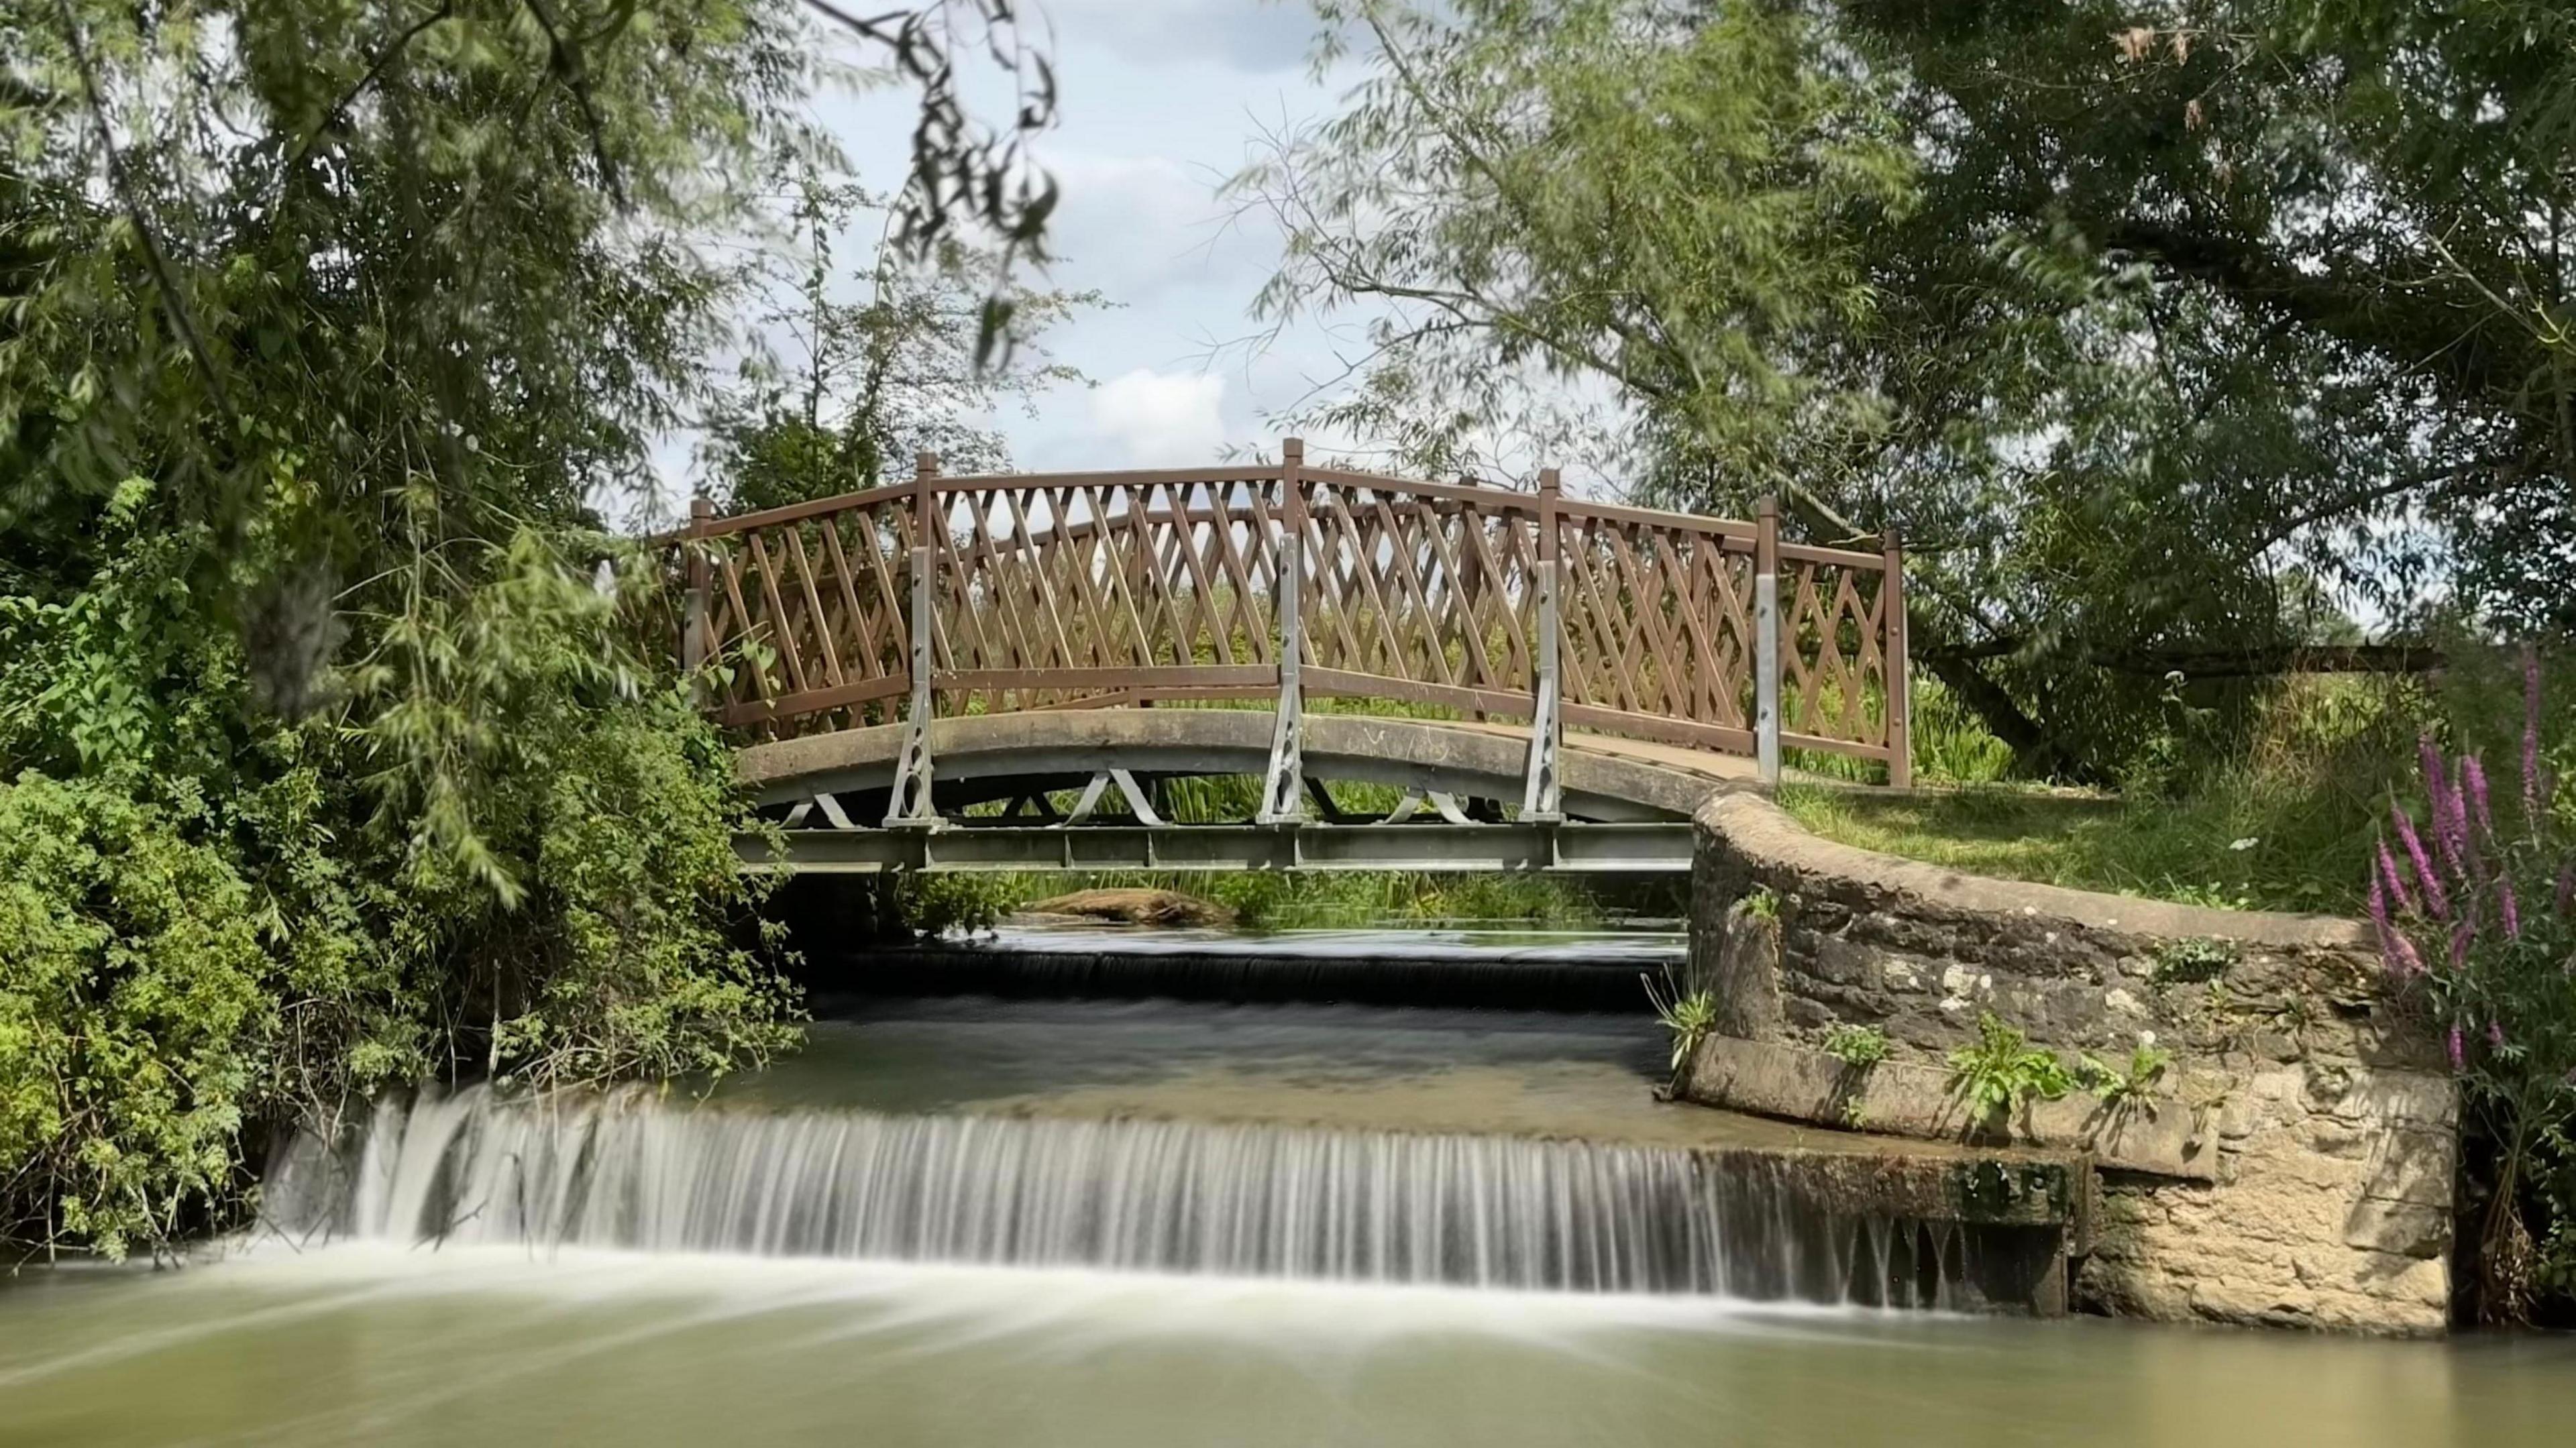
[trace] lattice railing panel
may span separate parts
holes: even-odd
[[[947,708],[962,713],[1060,706],[1102,696],[1189,692],[1258,696],[1276,688],[1274,621],[1268,595],[1276,568],[1279,484],[1272,478],[1155,478],[1146,482],[1080,481],[1051,486],[974,488],[941,496],[944,528],[934,649]]]
[[[1780,569],[1782,735],[1793,744],[1828,747],[1845,743],[1882,748],[1889,743],[1887,702],[1890,687],[1883,569],[1861,564],[1784,556]]]
[[[1886,761],[1901,781],[1907,744],[1901,559],[1892,539],[1872,553],[1783,542],[1770,512],[1752,525],[1562,498],[1550,480],[1538,494],[1305,467],[1298,452],[1274,466],[1028,477],[940,478],[931,469],[909,482],[720,521],[702,515],[675,542],[687,576],[682,657],[719,659],[717,717],[771,736],[886,723],[908,712],[915,647],[929,659],[928,695],[943,714],[1193,700],[1282,698],[1283,568],[1296,538],[1299,696],[1362,696],[1485,716],[1540,718],[1539,700],[1554,697],[1564,724],[1710,749],[1758,753],[1764,620],[1776,641],[1778,742]],[[1541,676],[1547,578],[1554,579],[1556,678]],[[930,608],[913,618],[915,557],[923,559]]]
[[[1642,731],[1721,748],[1749,748],[1753,709],[1755,615],[1752,540],[1715,531],[1696,521],[1654,522],[1628,511],[1591,510],[1571,504],[1559,518],[1559,551],[1564,571],[1564,695],[1571,719],[1615,726],[1620,715],[1645,724]]]
[[[1347,480],[1353,475],[1328,475],[1311,486],[1307,499],[1305,663],[1317,672],[1317,692],[1362,693],[1471,710],[1526,714],[1535,679],[1537,537],[1534,498],[1489,489]]]
[[[899,693],[908,679],[907,624],[909,513],[898,497],[862,495],[862,500],[844,509],[737,531],[708,541],[710,583],[705,651],[729,665],[718,710],[726,722],[770,724],[783,729],[790,720],[805,719],[807,728],[883,722],[883,701]]]

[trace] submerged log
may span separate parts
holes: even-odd
[[[1126,924],[1166,927],[1224,927],[1234,924],[1234,912],[1224,905],[1169,890],[1141,888],[1097,888],[1082,890],[1040,901],[1029,907],[1032,914],[1068,916]]]

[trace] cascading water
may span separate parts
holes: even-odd
[[[1746,1299],[1925,1307],[1951,1305],[1970,1276],[1974,1240],[1939,1227],[1846,1216],[1818,1207],[1773,1158],[1612,1144],[1142,1120],[1067,1120],[979,1114],[767,1113],[674,1105],[632,1095],[523,1103],[475,1087],[452,1096],[382,1104],[354,1149],[335,1153],[303,1141],[283,1155],[268,1184],[271,1219],[288,1232],[334,1231],[361,1238],[1108,1269],[1553,1290],[1715,1294]]]

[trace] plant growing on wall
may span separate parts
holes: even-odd
[[[2493,789],[2478,753],[2449,759],[2429,735],[2421,744],[2426,818],[2420,821],[2403,803],[2391,807],[2391,841],[2382,841],[2369,887],[2368,906],[2392,983],[2439,1031],[2470,1121],[2495,1154],[2474,1225],[2479,1313],[2489,1321],[2529,1321],[2542,1292],[2569,1293],[2576,1280],[2576,1223],[2565,1210],[2576,1165],[2569,1129],[2576,1120],[2576,860],[2544,742],[2541,681],[2536,654],[2525,652],[2525,712],[2516,790]]]
[[[1864,1072],[1886,1059],[1890,1046],[1884,1031],[1877,1027],[1838,1023],[1828,1030],[1822,1049],[1856,1071]]]
[[[2156,949],[2150,977],[2156,985],[2205,983],[2220,979],[2237,962],[2238,952],[2232,943],[2216,939],[2192,938],[2168,942]]]
[[[2088,1054],[2081,1056],[2074,1072],[2083,1088],[2092,1093],[2115,1115],[2134,1109],[2143,1109],[2152,1115],[2158,1086],[2173,1061],[2172,1052],[2156,1045],[2153,1034],[2143,1032],[2124,1065],[2114,1066]]]
[[[1889,1042],[1883,1030],[1877,1026],[1836,1023],[1828,1031],[1822,1048],[1844,1065],[1834,1086],[1839,1099],[1838,1117],[1845,1128],[1859,1130],[1867,1123],[1863,1089],[1869,1073],[1889,1055]]]
[[[2053,1100],[2063,1097],[2076,1083],[2072,1071],[2052,1052],[2030,1044],[2023,1031],[2004,1022],[1990,1012],[1980,1012],[1977,1041],[1950,1053],[1951,1091],[1965,1106],[1971,1123],[1983,1123],[2000,1116],[2007,1121],[2030,1100]]]
[[[1686,990],[1667,967],[1660,988],[1653,976],[1641,974],[1640,978],[1657,1013],[1658,1020],[1670,1034],[1672,1046],[1670,1066],[1676,1080],[1701,1041],[1715,1028],[1717,1007],[1713,992],[1703,986]]]

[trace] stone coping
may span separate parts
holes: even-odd
[[[2375,948],[2365,923],[2326,915],[2218,909],[1989,877],[1826,840],[1805,828],[1772,800],[1746,792],[1722,792],[1704,801],[1694,816],[1695,824],[1721,836],[1754,867],[1840,878],[1942,910],[2026,918],[2136,936],[2175,939],[2212,938],[2273,949]]]

